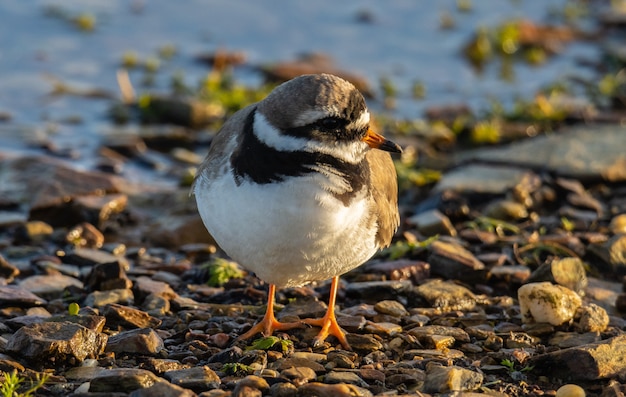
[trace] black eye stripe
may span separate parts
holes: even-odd
[[[342,118],[336,117],[326,117],[313,124],[321,130],[332,131],[336,131],[344,128],[349,124],[348,120]]]

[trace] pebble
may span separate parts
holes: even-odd
[[[465,310],[469,311],[474,309],[477,300],[474,294],[468,289],[453,282],[445,281],[436,279],[425,283],[414,288],[414,293],[423,300],[431,307],[439,309],[445,312],[457,310]]]
[[[161,324],[161,320],[151,316],[145,312],[131,307],[114,303],[106,306],[104,310],[104,314],[107,319],[107,322],[110,327],[117,325],[124,328],[156,328]]]
[[[215,389],[219,387],[221,383],[219,376],[207,366],[199,366],[195,367],[166,371],[163,375],[166,380],[178,386],[198,392],[208,390]]]
[[[459,245],[437,240],[432,243],[429,248],[430,252],[428,259],[433,273],[449,279],[458,279],[469,282],[476,281],[484,279],[485,273],[485,265],[481,262],[469,251]]]
[[[298,397],[372,397],[373,395],[369,390],[350,384],[327,384],[315,382],[311,382],[298,388]]]
[[[556,392],[555,397],[586,397],[586,394],[583,388],[577,385],[573,384],[567,384],[560,387]]]
[[[198,395],[192,391],[170,383],[168,382],[161,381],[155,383],[149,387],[137,389],[131,392],[128,396],[131,397],[194,397]]]
[[[406,220],[409,225],[416,226],[418,231],[423,235],[427,236],[440,235],[456,236],[457,232],[454,226],[448,217],[436,209],[430,209],[412,216]]]
[[[535,270],[526,281],[528,283],[546,281],[566,287],[574,291],[580,295],[584,295],[584,292],[588,284],[586,273],[583,262],[580,258],[566,257],[565,258],[555,259],[549,263],[544,263]]]
[[[525,323],[540,322],[545,322],[554,325],[560,325],[573,319],[577,309],[581,306],[582,302],[580,296],[573,291],[565,287],[547,282],[524,284],[518,291],[518,296],[522,318]]]
[[[611,220],[609,226],[610,231],[615,235],[622,234],[626,234],[626,214],[621,214],[614,216]]]
[[[483,375],[477,372],[456,366],[446,367],[435,365],[430,365],[426,372],[426,380],[423,387],[424,392],[431,393],[443,393],[453,391],[470,391],[478,389],[481,385],[483,381]]]
[[[151,328],[140,328],[121,332],[117,334],[110,336],[106,347],[106,351],[118,354],[138,354],[150,356],[156,355],[164,349],[164,343],[160,336]]]
[[[90,382],[89,393],[111,393],[118,392],[129,393],[138,389],[148,388],[161,381],[158,377],[151,372],[146,370],[130,368],[116,368],[99,371],[96,375]]]
[[[36,295],[46,299],[53,299],[62,297],[66,288],[71,287],[75,287],[79,289],[83,289],[83,283],[76,278],[59,274],[55,274],[51,275],[36,275],[26,278],[19,282],[19,286],[31,292]]]
[[[377,313],[392,315],[390,316],[400,317],[405,316],[409,314],[402,303],[395,300],[384,300],[377,303],[373,306]]]
[[[97,290],[91,293],[85,298],[83,305],[96,308],[102,308],[111,304],[120,304],[129,305],[134,303],[134,296],[132,290],[128,289],[110,289],[112,290],[97,291]]]
[[[581,332],[601,333],[605,331],[609,324],[609,316],[605,309],[593,303],[588,303],[579,308],[575,316],[577,319],[577,329]]]

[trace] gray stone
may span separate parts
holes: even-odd
[[[583,294],[588,284],[586,273],[583,262],[579,258],[573,257],[568,257],[564,258],[556,259],[549,263],[544,263],[531,273],[530,277],[525,281],[528,283],[546,281],[561,285],[570,289],[579,294]]]
[[[109,326],[119,325],[125,328],[156,328],[161,324],[161,320],[151,316],[143,311],[130,307],[117,304],[108,304],[104,310],[104,314],[107,319]]]
[[[513,189],[520,184],[524,183],[532,173],[528,170],[515,167],[503,166],[497,166],[477,164],[468,164],[445,173],[433,189],[434,193],[449,190],[460,192],[472,192],[486,194],[502,194]]]
[[[129,393],[138,389],[148,388],[159,382],[163,382],[161,379],[149,371],[140,369],[126,368],[117,368],[113,369],[108,369],[97,373],[96,377],[91,380],[89,390],[90,393],[103,393],[122,392]]]
[[[133,391],[129,394],[129,397],[193,397],[198,395],[192,391],[170,383],[163,381],[162,382],[158,382],[149,387],[137,389]]]
[[[430,306],[444,311],[463,310],[472,310],[476,305],[476,297],[469,289],[451,282],[439,280],[432,280],[414,288],[415,294],[427,302]]]
[[[315,382],[311,382],[299,387],[297,395],[300,397],[372,397],[373,395],[369,390],[355,385],[342,383],[343,384],[327,384]]]
[[[420,282],[429,277],[430,277],[430,265],[426,262],[414,260],[401,259],[401,260],[377,262],[364,265],[365,269],[368,273],[373,273],[382,274],[389,280],[410,280],[416,283]]]
[[[463,368],[455,366],[447,367],[436,365],[430,365],[427,369],[426,380],[423,387],[423,391],[429,393],[443,393],[453,391],[470,391],[478,389],[481,385],[483,380],[483,375],[479,373]]]
[[[164,378],[176,385],[199,392],[214,389],[219,387],[221,383],[220,379],[216,373],[207,366],[203,366],[197,367],[168,371],[163,374]]]
[[[95,291],[85,297],[84,305],[95,308],[101,308],[111,304],[119,303],[124,304],[132,304],[134,301],[134,296],[132,290],[128,289],[111,289],[113,290]]]
[[[581,332],[601,333],[605,331],[609,324],[609,317],[606,311],[601,307],[593,303],[589,303],[584,305],[578,309],[575,316],[577,324],[577,329]]]
[[[554,376],[565,380],[569,379],[576,380],[594,380],[613,377],[626,371],[626,339],[626,335],[620,335],[610,339],[595,343],[564,349],[531,357],[530,365],[535,365],[535,369],[548,376]]]
[[[102,264],[118,262],[121,267],[125,270],[128,270],[130,266],[127,260],[122,255],[115,255],[103,250],[88,248],[82,248],[78,247],[67,253],[64,259],[67,263],[74,264],[80,266],[94,266]]]
[[[386,299],[394,299],[412,288],[412,282],[408,280],[404,280],[400,281],[374,281],[354,283],[350,283],[346,288],[346,294],[352,297],[366,299],[374,302]]]
[[[415,215],[407,219],[408,223],[417,227],[417,230],[423,235],[428,236],[439,235],[437,234],[452,236],[456,236],[457,232],[449,218],[438,210],[436,209],[431,209]]]
[[[446,336],[453,337],[456,342],[461,343],[465,343],[470,342],[469,334],[462,329],[457,327],[450,327],[438,325],[428,325],[421,327],[416,327],[408,331],[408,334],[416,337],[418,341],[423,342],[426,344],[432,340],[432,336]]]
[[[309,381],[316,379],[317,376],[315,371],[309,367],[290,367],[280,372],[281,376],[294,382],[297,384],[303,384]]]
[[[507,199],[499,199],[489,203],[483,210],[483,214],[491,218],[510,221],[515,221],[528,218],[529,214],[527,208],[521,203]]]
[[[328,384],[337,384],[341,383],[346,384],[350,384],[362,387],[368,387],[367,383],[362,379],[354,372],[340,371],[329,371],[324,377],[324,382]]]
[[[164,343],[160,336],[151,328],[140,328],[126,331],[110,336],[106,347],[106,351],[113,352],[117,354],[129,354],[154,355],[159,353],[164,347]]]
[[[597,180],[601,179],[611,182],[618,182],[626,180],[626,159],[623,148],[626,147],[626,137],[623,127],[616,125],[587,125],[563,130],[557,134],[550,134],[538,136],[534,138],[515,142],[509,145],[495,148],[482,148],[471,152],[467,152],[460,156],[459,161],[473,160],[503,163],[550,171],[562,176],[570,177],[580,180]],[[487,166],[483,168],[499,169],[501,167]],[[471,185],[472,181],[466,182]]]
[[[374,306],[374,308],[378,313],[390,315],[396,317],[400,317],[405,316],[409,314],[402,303],[395,300],[382,300],[384,301],[377,302]]]
[[[433,273],[444,277],[447,279],[458,279],[468,282],[474,282],[484,279],[486,273],[484,264],[480,261],[469,251],[458,245],[438,240],[433,242],[429,247],[430,252],[428,259]]]
[[[95,358],[104,351],[107,340],[107,336],[71,322],[45,322],[21,328],[7,339],[6,350],[34,363],[42,364],[50,360],[59,363],[65,362],[70,363],[81,362],[87,358]]]
[[[60,274],[54,274],[52,275],[37,275],[29,277],[19,282],[19,286],[37,295],[47,299],[61,298],[65,289],[69,287],[83,288],[83,283],[79,280],[73,277],[67,276]]]
[[[11,285],[0,285],[0,306],[38,306],[46,304],[46,300],[34,294],[23,287]]]

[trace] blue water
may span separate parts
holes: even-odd
[[[12,115],[11,121],[0,124],[0,148],[19,149],[23,135],[43,135],[62,145],[75,147],[80,151],[93,150],[102,134],[111,129],[106,113],[110,101],[69,96],[51,97],[50,75],[76,87],[106,89],[117,95],[115,72],[125,51],[135,51],[141,58],[155,57],[158,48],[168,44],[175,45],[179,53],[171,60],[163,63],[152,90],[166,92],[171,76],[178,71],[184,73],[187,85],[196,85],[208,69],[193,60],[196,55],[220,48],[245,52],[251,64],[258,65],[293,59],[302,52],[318,51],[331,55],[339,67],[364,76],[377,88],[381,75],[390,78],[400,90],[395,113],[401,117],[421,117],[425,108],[435,105],[467,103],[477,110],[485,109],[494,98],[509,104],[518,96],[529,98],[542,86],[570,74],[585,75],[588,71],[577,65],[577,58],[596,58],[595,46],[582,43],[568,45],[562,53],[540,67],[515,64],[513,81],[502,81],[498,64],[490,65],[480,75],[462,58],[461,49],[478,26],[493,26],[512,18],[528,18],[537,22],[547,22],[550,11],[562,9],[565,0],[473,0],[471,12],[458,11],[455,0],[431,1],[398,0],[384,1],[371,0],[339,2],[335,0],[297,1],[188,0],[184,1],[152,0],[73,0],[43,1],[1,0],[0,5],[0,110]],[[71,13],[91,13],[97,17],[96,30],[90,33],[77,30],[71,23],[45,14],[46,7],[56,5]],[[252,85],[260,83],[260,75],[244,67],[235,74],[240,81]],[[411,83],[420,81],[426,86],[426,99],[418,101],[411,99]],[[454,30],[440,29],[440,18],[445,11],[456,21]],[[136,71],[130,74],[137,91],[148,90],[139,85],[144,72]],[[58,122],[77,115],[84,121],[76,126]],[[373,17],[371,23],[357,22],[357,14],[364,11]],[[380,108],[375,101],[371,107]]]

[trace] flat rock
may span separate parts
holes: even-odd
[[[41,297],[49,299],[60,298],[63,294],[65,289],[69,287],[83,288],[83,283],[76,278],[59,274],[53,274],[51,275],[39,275],[31,276],[19,282],[19,286]]]
[[[353,372],[339,371],[329,371],[324,377],[324,383],[331,384],[337,384],[341,383],[346,384],[350,384],[362,387],[368,387],[367,383],[357,374]]]
[[[34,294],[30,291],[20,286],[10,285],[0,285],[0,306],[25,306],[23,307],[40,306],[46,304],[48,301]]]
[[[364,299],[369,302],[375,302],[386,299],[394,299],[408,290],[412,289],[412,282],[408,280],[375,281],[351,283],[346,287],[346,294],[352,297]]]
[[[626,339],[626,335],[620,335],[613,338],[596,343],[573,347],[536,356],[531,359],[531,365],[535,365],[537,370],[542,371],[548,376],[555,376],[562,379],[583,380],[594,380],[616,376],[626,370]]]
[[[149,371],[141,369],[125,368],[116,368],[98,372],[94,378],[90,382],[89,393],[103,393],[122,392],[129,393],[138,389],[143,389],[148,388],[163,380],[158,377]]]
[[[106,351],[113,352],[117,354],[129,353],[133,354],[150,355],[157,355],[164,347],[164,343],[160,336],[151,328],[140,328],[126,331],[110,336],[106,347]]]
[[[514,142],[508,145],[495,148],[483,148],[464,153],[458,160],[463,161],[474,160],[529,167],[534,169],[550,171],[562,176],[575,178],[582,181],[589,180],[603,180],[611,182],[626,181],[626,157],[623,149],[626,145],[626,135],[623,127],[616,125],[586,125],[586,126],[563,129],[560,133],[537,136],[533,138]],[[492,169],[491,174],[495,173],[500,167],[486,165],[481,167]],[[469,180],[465,183],[469,185],[473,182]]]
[[[145,312],[131,307],[117,304],[110,304],[104,308],[104,314],[107,319],[108,326],[118,325],[125,328],[156,328],[161,324],[161,320],[151,316]]]
[[[479,260],[468,250],[458,245],[442,241],[434,241],[429,248],[430,252],[428,258],[433,273],[444,277],[447,279],[459,279],[463,281],[470,282],[482,280],[486,276],[485,265]]]
[[[430,277],[430,264],[423,261],[409,260],[403,259],[401,260],[378,262],[365,265],[365,271],[369,272],[382,274],[389,280],[410,280],[416,283]]]
[[[502,194],[513,189],[520,184],[524,183],[533,173],[526,169],[504,165],[498,166],[478,164],[468,164],[445,173],[437,184],[433,187],[433,192],[451,191],[460,192],[468,192],[484,194]]]
[[[427,302],[431,307],[440,309],[444,311],[461,310],[472,310],[476,305],[476,296],[468,289],[462,286],[449,281],[436,280],[432,280],[414,288],[414,293],[423,300]]]
[[[134,301],[134,296],[132,290],[128,289],[111,289],[113,290],[95,291],[86,296],[83,305],[95,308],[100,308],[112,304],[132,304]]]
[[[214,389],[219,387],[221,383],[219,376],[207,366],[202,366],[200,367],[196,367],[177,370],[167,371],[163,374],[164,378],[176,385],[199,392]]]
[[[36,363],[42,363],[52,360],[56,362],[81,362],[87,358],[95,358],[104,351],[107,340],[107,336],[71,322],[45,322],[21,328],[9,337],[6,347],[7,351],[20,357]]]
[[[170,383],[162,381],[155,383],[151,386],[146,388],[140,388],[133,391],[129,394],[129,397],[193,397],[198,395],[192,391]]]
[[[343,384],[327,384],[316,382],[311,382],[299,387],[297,391],[297,395],[303,397],[370,397],[374,395],[368,390],[355,385],[342,383]]]
[[[101,264],[113,263],[118,262],[124,270],[129,270],[129,262],[122,256],[113,254],[103,250],[90,248],[82,248],[78,247],[67,253],[64,259],[65,262],[81,266],[94,266]]]
[[[477,389],[481,386],[483,379],[483,375],[477,372],[455,366],[445,367],[436,365],[432,365],[427,369],[426,378],[423,388],[424,391],[430,393],[441,393],[453,391],[469,391]]]

